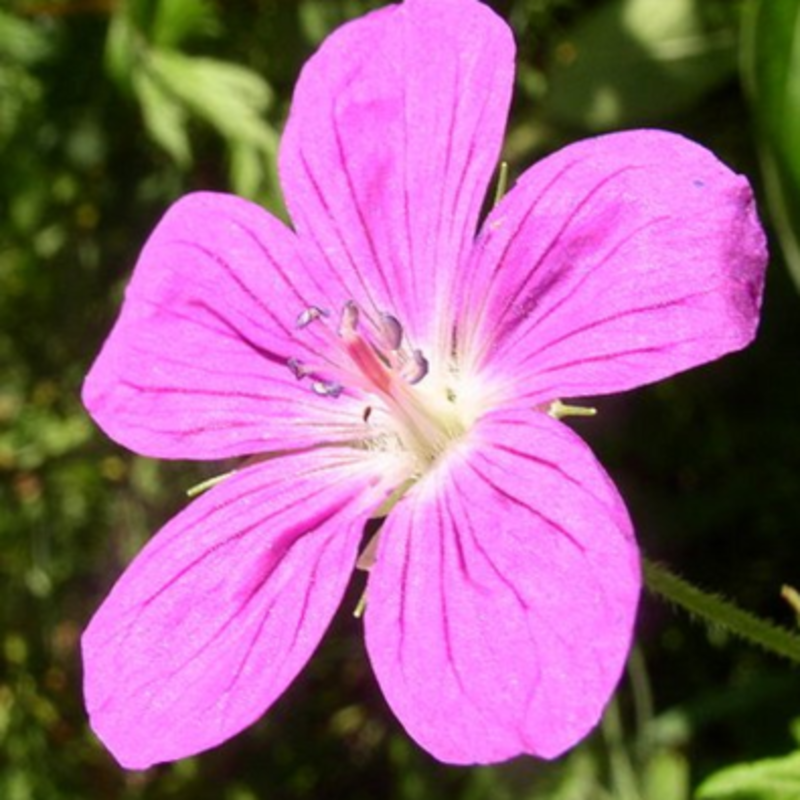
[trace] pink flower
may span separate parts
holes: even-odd
[[[494,762],[523,753],[554,758],[594,727],[617,683],[628,651],[640,588],[639,559],[627,511],[614,486],[586,445],[551,413],[558,398],[602,395],[647,384],[747,345],[756,328],[766,253],[749,186],[697,144],[657,130],[619,133],[571,145],[528,170],[475,233],[484,197],[498,159],[513,78],[513,44],[507,25],[474,0],[407,0],[346,25],[330,37],[302,71],[282,145],[280,168],[294,231],[251,203],[223,194],[195,193],[175,203],[155,230],[137,264],[118,321],[87,379],[83,398],[94,419],[118,442],[144,455],[184,459],[256,457],[191,504],[154,537],[117,583],[84,634],[85,692],[93,728],[123,766],[138,769],[212,748],[254,722],[272,705],[310,657],[342,598],[360,550],[369,572],[364,622],[369,655],[381,689],[410,736],[437,758],[452,763]],[[365,522],[393,504],[377,540],[362,544]]]

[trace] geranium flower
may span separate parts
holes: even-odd
[[[749,186],[701,147],[670,133],[634,130],[569,146],[528,170],[475,231],[501,144],[513,79],[513,42],[506,24],[474,0],[407,0],[342,27],[312,56],[299,79],[280,153],[282,183],[294,228],[289,228],[254,204],[224,194],[196,193],[177,201],[158,225],[137,263],[119,319],[85,382],[84,400],[93,417],[112,438],[144,456],[184,459],[248,458],[243,467],[196,500],[153,538],[116,584],[84,634],[85,694],[93,728],[123,766],[138,769],[212,748],[263,716],[310,657],[340,602],[357,560],[369,570],[364,619],[368,655],[387,701],[409,734],[436,758],[451,763],[495,762],[522,753],[554,758],[594,727],[616,685],[628,651],[640,588],[639,560],[628,514],[613,484],[582,440],[559,420],[559,399],[602,395],[646,384],[745,346],[755,334],[766,254]],[[377,539],[362,543],[365,522],[389,511]]]

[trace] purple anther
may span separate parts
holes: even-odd
[[[303,328],[310,324],[310,323],[323,316],[328,316],[328,312],[316,306],[310,306],[298,315],[296,322],[296,327]]]
[[[287,366],[295,377],[300,380],[306,376],[309,373],[299,360],[295,358],[289,358],[287,361]]]
[[[345,303],[342,314],[340,329],[340,333],[353,333],[357,330],[360,314],[359,309],[357,305],[352,299]]]
[[[398,350],[401,346],[403,335],[403,329],[399,321],[393,316],[387,313],[380,313],[379,329],[382,342],[389,350],[394,351]]]
[[[401,372],[401,376],[410,384],[415,384],[421,381],[428,373],[429,367],[429,363],[420,350],[414,350],[412,354],[412,358],[403,365]]]
[[[342,385],[340,383],[332,381],[314,381],[311,386],[314,393],[320,396],[337,398],[342,393],[343,389]]]

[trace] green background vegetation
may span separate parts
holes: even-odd
[[[451,768],[438,764],[408,740],[389,712],[370,673],[358,622],[350,616],[360,590],[354,586],[317,656],[266,719],[219,749],[181,763],[132,774],[122,772],[89,732],[82,707],[78,647],[81,629],[125,565],[153,531],[186,502],[184,490],[221,468],[151,462],[120,450],[95,429],[78,402],[81,380],[113,321],[136,254],[165,207],[184,191],[203,188],[236,191],[282,213],[273,160],[296,74],[329,29],[377,4],[352,0],[6,0],[0,9],[0,800],[399,798],[615,800],[789,800],[800,797],[800,749],[791,729],[800,712],[800,674],[791,666],[696,623],[646,595],[629,671],[602,726],[587,742],[554,765],[525,758],[494,768]],[[789,0],[498,0],[492,5],[513,24],[519,45],[519,77],[506,150],[512,175],[562,144],[600,131],[658,125],[694,137],[754,181],[773,250],[761,335],[749,351],[651,388],[598,402],[599,417],[575,423],[619,483],[633,514],[644,551],[690,579],[790,628],[798,621],[780,593],[782,583],[800,585],[800,423],[798,419],[800,304],[791,275],[800,278],[800,2]]]

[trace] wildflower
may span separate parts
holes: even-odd
[[[153,538],[117,583],[84,634],[85,696],[93,727],[122,765],[135,769],[197,753],[224,741],[263,715],[307,661],[337,608],[356,562],[369,571],[364,619],[368,652],[381,689],[408,733],[439,760],[455,763],[490,763],[524,753],[554,758],[591,731],[614,689],[629,649],[640,586],[639,560],[628,514],[614,486],[585,444],[559,418],[567,408],[560,400],[607,394],[647,384],[747,345],[756,330],[766,252],[749,187],[704,149],[674,134],[645,130],[606,136],[570,146],[529,169],[476,230],[484,196],[499,155],[513,77],[513,44],[506,24],[475,0],[407,0],[344,26],[326,41],[300,76],[280,153],[282,183],[294,230],[246,201],[222,194],[189,194],[170,209],[142,251],[117,322],[85,383],[84,402],[111,438],[147,456],[189,459],[249,458],[243,467],[198,498]],[[361,542],[366,521],[389,512],[376,539]]]

